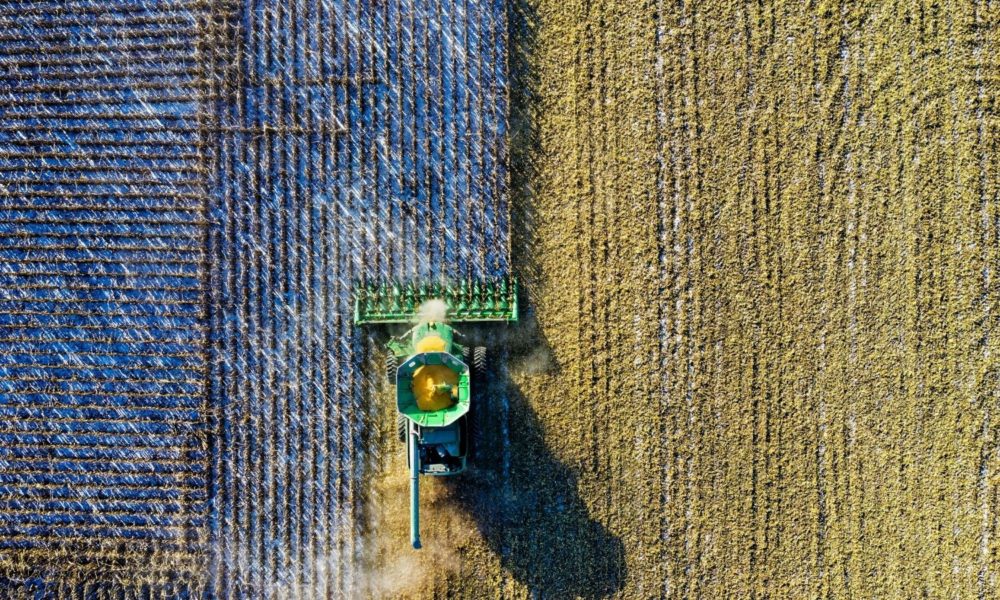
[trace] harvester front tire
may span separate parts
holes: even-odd
[[[486,347],[478,346],[474,348],[473,357],[473,369],[476,375],[481,379],[484,375],[486,371]]]
[[[396,427],[398,440],[401,442],[406,442],[407,433],[407,419],[401,414],[397,412],[396,419]]]
[[[391,385],[395,385],[396,381],[396,376],[398,364],[397,363],[397,357],[391,352],[387,355],[386,362],[386,370],[387,382]]]

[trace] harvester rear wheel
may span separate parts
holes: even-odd
[[[484,375],[486,371],[486,347],[478,346],[474,348],[473,359],[473,369],[477,377],[481,379]]]
[[[391,351],[386,358],[386,370],[387,382],[391,385],[395,385],[396,381],[396,374],[398,365],[397,362],[397,357]]]
[[[469,432],[469,441],[474,455],[479,455],[483,446],[484,432],[483,422],[485,415],[485,406],[486,396],[483,392],[486,375],[486,347],[478,346],[473,349],[473,354],[471,366],[474,381],[472,398],[467,420],[467,425]]]
[[[401,413],[397,413],[396,418],[396,424],[397,436],[400,442],[406,442],[407,430],[407,419]]]

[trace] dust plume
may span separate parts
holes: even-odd
[[[420,323],[439,322],[446,322],[447,318],[448,306],[442,299],[431,299],[421,304],[418,310],[418,318]]]
[[[554,367],[554,359],[550,350],[546,346],[538,345],[530,350],[524,355],[514,359],[511,366],[510,371],[515,374],[522,375],[541,375],[551,372]]]

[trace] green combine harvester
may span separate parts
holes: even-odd
[[[486,349],[480,346],[473,349],[459,342],[463,335],[451,326],[459,322],[510,322],[518,320],[517,287],[513,280],[501,279],[483,283],[467,281],[455,285],[439,284],[416,285],[395,283],[360,286],[356,295],[354,322],[358,324],[409,324],[412,328],[388,341],[387,375],[390,385],[394,387],[397,411],[397,431],[400,441],[407,442],[407,459],[411,480],[411,544],[418,550],[421,546],[419,528],[419,475],[451,476],[464,472],[475,420],[469,417],[477,412],[473,381],[480,382],[486,371]]]

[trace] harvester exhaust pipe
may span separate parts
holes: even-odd
[[[409,446],[409,450],[411,474],[410,478],[411,506],[410,538],[413,549],[420,549],[421,547],[419,528],[419,479],[420,459],[418,445],[418,434],[417,427],[412,423],[410,423]]]

